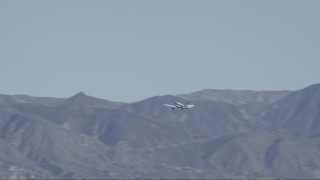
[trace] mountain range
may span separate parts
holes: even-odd
[[[156,96],[132,103],[115,102],[90,96],[80,92],[69,98],[37,97],[22,95],[0,95],[0,179],[28,179],[32,178],[59,179],[174,179],[259,178],[294,178],[301,179],[320,178],[320,84],[315,84],[300,90],[294,91],[258,91],[220,90],[208,89],[188,94]],[[195,108],[186,110],[172,110],[162,105],[165,103],[184,102],[188,101],[195,105]]]

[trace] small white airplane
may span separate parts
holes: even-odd
[[[189,109],[194,107],[194,105],[189,105],[189,102],[186,103],[186,105],[179,102],[175,102],[174,105],[166,104],[164,104],[164,106],[171,107],[173,111],[175,108],[179,109],[180,107],[181,110],[185,109]]]

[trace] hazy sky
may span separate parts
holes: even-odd
[[[0,0],[0,94],[25,94],[35,96],[69,97],[82,90],[90,95],[110,100],[127,102],[134,101],[157,95],[188,93],[205,89],[295,90],[320,82],[320,1],[271,0],[251,1],[178,0],[98,0],[54,0],[24,1]]]

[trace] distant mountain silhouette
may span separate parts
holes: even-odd
[[[198,91],[188,94],[182,94],[178,96],[186,99],[192,101],[219,101],[234,105],[239,106],[243,109],[248,113],[249,113],[256,118],[261,118],[265,110],[268,105],[275,102],[288,94],[292,91],[262,91],[240,90],[225,90],[205,89],[207,90]]]
[[[158,96],[154,97],[135,103],[128,105],[127,106],[130,111],[143,116],[147,116],[165,121],[172,122],[192,132],[197,132],[201,135],[206,136],[218,136],[226,134],[244,131],[250,129],[254,129],[259,127],[259,122],[255,121],[251,115],[240,108],[234,105],[222,102],[216,101],[195,101],[191,103],[195,105],[195,109],[185,110],[178,110],[180,109],[172,110],[162,104],[167,103],[172,104],[175,102],[180,102],[184,103],[188,101],[186,100],[175,96],[171,96]]]
[[[101,99],[86,95],[84,92],[80,92],[65,100],[58,105],[60,106],[79,107],[100,107],[111,108],[121,104],[123,103],[109,101],[107,100]]]
[[[311,135],[316,133],[320,133],[320,84],[315,84],[304,89],[293,92],[287,96],[281,99],[273,104],[267,109],[266,114],[264,118],[268,124],[271,129],[277,130],[282,129],[287,131],[296,135],[305,136]]]
[[[292,91],[262,91],[240,90],[223,90],[207,89],[205,90],[199,91],[188,94],[184,94],[178,95],[179,97],[190,100],[196,100],[207,101],[209,100],[220,101],[236,105],[255,104],[268,104],[272,103],[285,96],[289,94]]]
[[[89,96],[82,92],[78,93],[70,98],[34,97],[23,95],[0,95],[0,179],[132,179],[203,179],[276,178],[305,179],[320,178],[320,84],[316,84],[297,91],[269,91],[265,92],[222,90],[205,90],[183,95],[174,96],[170,95],[152,97],[133,103],[114,102]],[[185,103],[189,101],[196,106],[192,109],[184,110],[177,109],[173,110],[163,105],[178,102]]]
[[[4,104],[9,105],[25,103],[33,103],[40,104],[44,105],[51,106],[55,105],[64,100],[63,98],[44,97],[35,97],[24,95],[11,95],[13,96],[8,95],[4,95],[0,94],[0,104]]]

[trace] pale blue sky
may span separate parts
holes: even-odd
[[[320,83],[320,1],[296,0],[233,1],[169,0],[127,0],[103,0],[54,0],[24,1],[0,0],[0,94],[25,94],[35,96],[69,97],[80,91],[96,97],[117,101],[130,102],[157,95],[188,93],[204,89],[296,90],[315,83]]]

